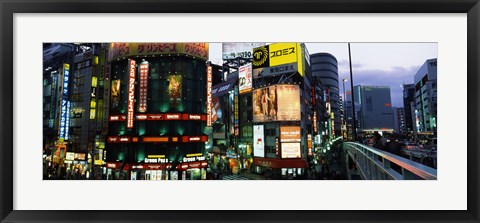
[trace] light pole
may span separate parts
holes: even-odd
[[[353,139],[354,143],[357,139],[356,126],[356,122],[355,105],[355,100],[354,102],[355,97],[353,85],[353,78],[352,69],[351,54],[350,43],[348,43],[349,61],[350,75],[351,89],[352,105],[352,109],[353,125],[352,129]]]
[[[349,80],[345,78],[342,80],[343,84],[343,90],[344,96],[343,100],[344,106],[343,110],[344,114],[344,122],[346,129],[346,138],[348,142],[348,119],[346,114],[347,112],[346,113],[347,106],[345,86],[345,82],[346,82]]]

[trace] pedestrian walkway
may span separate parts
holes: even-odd
[[[250,179],[240,175],[225,175],[224,177],[223,175],[223,180],[250,180]]]

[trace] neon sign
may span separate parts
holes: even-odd
[[[207,126],[212,126],[212,67],[213,66],[209,65],[207,67]]]
[[[127,128],[133,128],[134,110],[134,99],[135,81],[136,65],[136,61],[132,59],[129,59],[130,70],[129,81],[128,101],[128,105],[127,122]]]

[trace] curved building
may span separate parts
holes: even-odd
[[[326,96],[325,101],[327,104],[330,103],[330,107],[334,122],[333,129],[336,136],[341,136],[341,115],[340,108],[339,87],[338,64],[337,59],[332,55],[328,53],[316,53],[310,55],[311,67],[313,76],[318,78],[322,83],[325,89]],[[327,108],[328,111],[328,105]]]
[[[207,163],[205,159],[205,143],[208,139],[206,132],[207,112],[206,108],[207,86],[207,73],[208,43],[116,43],[110,45],[108,57],[110,67],[110,86],[109,109],[109,125],[106,143],[106,174],[108,179],[156,180],[205,179]]]

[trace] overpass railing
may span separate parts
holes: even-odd
[[[343,147],[346,151],[348,155],[355,163],[359,173],[362,179],[371,180],[437,180],[437,170],[419,163],[410,160],[385,151],[381,150],[358,143],[350,142],[344,142]]]

